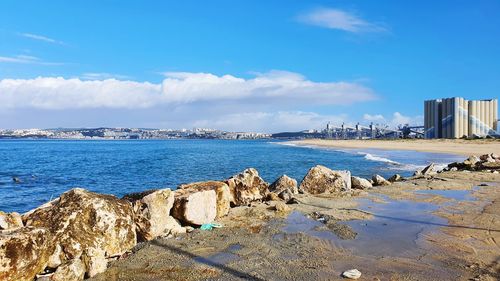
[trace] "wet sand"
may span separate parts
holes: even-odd
[[[113,262],[105,273],[95,276],[94,280],[316,280],[342,280],[341,273],[345,270],[356,268],[362,272],[361,280],[498,280],[500,276],[500,175],[480,172],[445,172],[432,179],[418,178],[345,196],[298,196],[299,204],[289,204],[290,210],[286,212],[277,212],[273,206],[277,202],[257,203],[251,207],[239,207],[231,209],[231,213],[220,221],[225,227],[209,231],[197,230],[177,237],[140,243],[128,257]],[[485,182],[488,186],[476,187]]]
[[[454,154],[466,156],[475,155],[479,155],[491,153],[500,153],[500,140],[464,140],[460,139],[454,140],[443,139],[435,140],[411,139],[383,140],[333,140],[310,139],[306,140],[292,141],[288,143],[299,145],[311,145],[324,147],[343,148],[365,149],[370,148],[390,150],[407,150],[424,152],[441,153]]]

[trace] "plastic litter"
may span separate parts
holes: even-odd
[[[361,276],[362,275],[360,271],[356,269],[353,269],[345,271],[342,274],[343,277],[351,279],[359,279]]]
[[[205,224],[201,225],[200,229],[203,230],[211,230],[215,228],[220,228],[224,227],[220,224],[216,223],[207,223],[209,224]]]

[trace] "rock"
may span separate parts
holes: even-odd
[[[22,219],[20,214],[16,212],[9,213],[5,213],[1,211],[0,212],[0,230],[5,230],[23,227],[23,224]]]
[[[177,188],[179,189],[183,189],[206,190],[215,190],[217,197],[217,203],[216,210],[217,208],[217,213],[216,217],[219,218],[226,216],[229,212],[230,208],[230,203],[233,199],[228,185],[226,183],[219,181],[206,181],[204,182],[199,182],[182,185]]]
[[[79,281],[84,279],[85,271],[85,266],[83,262],[79,259],[74,259],[65,263],[58,267],[54,274],[50,276],[50,280],[55,281]]]
[[[183,234],[189,232],[188,229],[188,227],[182,227],[182,226],[178,220],[171,216],[168,216],[167,219],[167,228],[171,231],[167,234],[177,235],[178,234]]]
[[[64,258],[64,254],[60,245],[58,243],[56,246],[55,244],[55,249],[51,256],[49,258],[47,265],[48,268],[52,268],[52,269],[56,268],[63,263]]]
[[[343,277],[351,279],[359,279],[361,276],[361,272],[359,270],[355,269],[351,269],[351,270],[344,271],[342,274]]]
[[[435,170],[435,165],[436,164],[432,163],[427,166],[421,171],[421,175],[426,176],[431,175],[436,173]]]
[[[267,195],[268,191],[269,184],[263,180],[255,169],[251,168],[245,170],[241,173],[234,176],[225,181],[229,187],[233,198],[232,204],[236,206],[247,205],[253,201],[262,200]]]
[[[278,194],[278,197],[285,201],[286,202],[287,202],[292,199],[294,194],[292,194],[292,193],[289,189],[285,189],[287,190],[284,190]]]
[[[404,180],[402,179],[404,178],[400,176],[402,175],[396,174],[394,175],[388,179],[388,181],[393,183],[396,182]]]
[[[373,187],[372,183],[366,179],[359,177],[352,176],[351,178],[352,186],[353,189],[362,189],[360,190],[368,189]]]
[[[92,277],[107,270],[107,263],[106,254],[103,250],[94,248],[90,248],[85,250],[82,256],[82,259],[86,269],[86,277]]]
[[[266,197],[266,201],[281,201],[281,199],[276,193],[272,192],[270,192]]]
[[[288,207],[285,203],[281,202],[277,202],[274,207],[276,211],[282,213],[286,213],[290,211],[291,210],[290,207]]]
[[[481,168],[484,169],[489,169],[493,170],[500,169],[500,162],[485,162],[481,163]]]
[[[124,197],[129,199],[135,198],[136,200],[132,201],[137,235],[139,240],[144,241],[148,241],[158,237],[169,233],[171,231],[167,227],[169,214],[174,202],[174,193],[169,189],[160,189],[162,190],[150,191],[140,194],[127,195]]]
[[[477,163],[480,163],[481,159],[478,157],[474,155],[471,156],[469,156],[465,161],[464,159],[463,164],[467,167],[465,168],[471,169],[475,167]]]
[[[335,171],[341,175],[344,181],[344,191],[346,191],[351,190],[352,186],[351,177],[351,172],[347,170],[342,170],[338,171]]]
[[[44,228],[28,227],[18,228],[18,229],[2,231],[0,234],[0,280],[10,281],[27,280],[33,280],[36,275],[44,270],[48,262],[50,256],[54,250],[53,239],[50,232]]]
[[[492,152],[491,157],[496,160],[500,160],[500,155],[493,153]]]
[[[217,207],[216,209],[217,199],[216,192],[213,190],[180,189],[175,191],[175,199],[171,214],[175,218],[189,225],[200,225],[208,223],[212,223],[215,219],[217,214]]]
[[[392,183],[388,181],[383,177],[377,174],[372,176],[372,180],[374,184],[372,185],[377,186],[384,186],[389,185]]]
[[[84,251],[92,248],[104,251],[107,256],[113,256],[120,255],[136,245],[136,235],[133,210],[130,202],[116,198],[115,196],[98,194],[80,188],[76,188],[62,194],[59,198],[39,208],[29,212],[22,217],[26,225],[47,228],[54,237],[53,245],[60,245],[62,252],[59,256],[63,257],[62,262],[80,257]]]
[[[272,184],[269,187],[269,191],[274,193],[279,194],[285,190],[289,190],[292,194],[298,194],[298,189],[296,180],[287,176],[288,175],[284,175],[279,178]]]
[[[19,177],[13,176],[15,177],[12,177],[13,182],[16,183],[21,183],[21,181]]]
[[[347,185],[344,179],[347,175],[345,173],[341,173],[337,171],[334,171],[324,166],[318,165],[310,169],[302,181],[299,188],[301,192],[313,194],[330,193],[339,193],[346,190]]]
[[[448,170],[453,172],[455,171],[458,171],[458,168],[457,167],[453,167]]]

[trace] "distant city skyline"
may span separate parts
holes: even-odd
[[[5,0],[0,3],[0,128],[110,127],[179,128],[207,127],[230,131],[277,132],[324,128],[325,124],[385,123],[391,126],[408,123],[423,125],[423,101],[429,99],[458,96],[468,99],[498,98],[500,86],[500,17],[500,2],[493,0],[467,1],[361,1],[357,0],[323,1],[157,1],[24,1]]]

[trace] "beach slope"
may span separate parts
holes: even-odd
[[[500,140],[477,140],[447,139],[428,140],[420,139],[406,139],[384,140],[334,140],[312,139],[306,139],[308,140],[291,141],[290,144],[302,145],[306,146],[310,145],[324,147],[341,148],[364,149],[372,148],[374,149],[397,150],[407,150],[424,152],[453,154],[466,156],[473,155],[492,153],[500,154]]]

